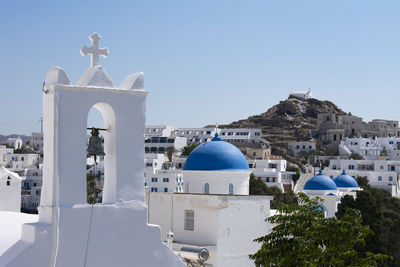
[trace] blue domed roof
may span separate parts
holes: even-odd
[[[210,142],[204,143],[195,148],[190,154],[186,161],[185,165],[184,170],[214,171],[226,170],[235,171],[248,171],[248,165],[246,160],[244,156],[240,150],[235,146],[231,144],[224,141],[216,134],[214,138]]]
[[[343,170],[342,174],[335,178],[334,181],[337,187],[358,187],[358,184],[356,180],[352,177],[346,174],[345,170]]]
[[[334,181],[330,178],[324,175],[323,174],[321,169],[319,173],[319,174],[313,177],[305,183],[304,190],[337,190],[337,187]]]

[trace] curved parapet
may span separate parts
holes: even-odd
[[[58,66],[53,66],[47,73],[45,83],[47,85],[60,84],[69,85],[71,84],[69,79],[67,75],[63,69]]]
[[[86,70],[77,83],[78,86],[92,86],[105,87],[114,88],[116,87],[114,83],[111,79],[109,75],[103,67],[99,65],[93,67],[91,67]]]
[[[138,72],[128,76],[121,82],[120,87],[121,89],[132,90],[144,90],[144,73],[142,72]]]

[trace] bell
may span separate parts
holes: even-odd
[[[105,155],[102,144],[102,141],[100,137],[99,136],[99,129],[95,128],[92,128],[91,135],[93,135],[89,138],[89,142],[87,150],[87,157],[94,156],[95,163],[96,161],[96,156],[101,155]]]

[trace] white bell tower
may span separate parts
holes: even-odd
[[[141,266],[184,266],[181,260],[161,242],[160,227],[146,224],[147,208],[145,201],[144,176],[144,140],[146,101],[147,92],[143,89],[144,73],[136,73],[128,76],[117,88],[102,66],[98,64],[99,55],[108,56],[108,49],[99,49],[100,36],[96,33],[90,36],[92,47],[83,47],[81,51],[83,55],[91,54],[91,65],[82,76],[75,86],[71,84],[65,72],[59,66],[49,69],[43,89],[44,151],[43,183],[38,223],[24,225],[21,240],[3,255],[7,266],[54,266],[58,267]],[[103,194],[103,203],[93,205],[87,204],[86,187],[86,154],[87,122],[88,112],[93,106],[101,112],[105,123],[104,142],[105,157],[104,162],[105,176]]]

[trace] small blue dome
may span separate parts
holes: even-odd
[[[346,174],[345,170],[343,170],[342,174],[335,178],[334,181],[337,187],[358,187],[358,184],[356,180],[352,177]]]
[[[313,177],[305,183],[304,190],[337,190],[337,187],[334,181],[330,178],[324,175],[323,174],[321,169],[319,173],[319,174]]]
[[[185,165],[184,170],[214,171],[226,170],[235,171],[248,171],[248,165],[246,160],[244,156],[240,150],[235,146],[231,144],[224,141],[216,134],[214,138],[210,142],[204,143],[195,148],[190,154],[187,159]]]

